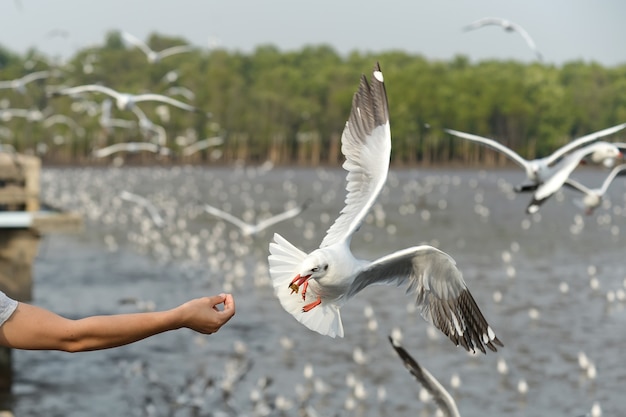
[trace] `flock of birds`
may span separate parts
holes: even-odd
[[[46,86],[45,91],[49,98],[70,97],[76,105],[76,111],[82,111],[92,115],[99,115],[98,121],[104,134],[108,135],[116,129],[138,129],[143,141],[122,142],[106,147],[100,147],[97,140],[93,142],[93,158],[105,158],[112,155],[142,152],[150,152],[160,156],[175,156],[167,143],[167,134],[165,128],[147,117],[140,105],[146,103],[158,104],[157,113],[163,121],[169,117],[169,107],[199,114],[207,120],[211,118],[212,114],[184,101],[171,97],[177,95],[192,101],[195,97],[192,91],[182,86],[170,86],[164,94],[150,93],[136,94],[125,92],[100,84],[88,84],[69,87],[63,86]],[[69,115],[57,113],[53,114],[55,110],[50,106],[44,109],[9,108],[9,95],[0,102],[0,120],[8,123],[14,118],[23,118],[32,123],[42,123],[44,127],[50,128],[54,125],[65,125],[77,136],[84,137],[86,131]],[[30,73],[13,80],[0,81],[0,90],[14,91],[25,97],[28,93],[28,86],[47,79],[63,77],[63,72],[58,68]],[[186,45],[172,47],[162,51],[153,51],[146,44],[127,32],[122,32],[123,39],[129,44],[142,50],[151,64],[155,64],[168,57],[195,50],[192,46]],[[223,144],[223,136],[201,140],[185,138],[180,145],[182,156],[190,156],[199,151]],[[112,118],[112,104],[122,113],[134,113],[133,118]],[[0,138],[11,141],[15,136],[10,128],[2,126]],[[43,141],[35,151],[41,155],[49,149]],[[93,71],[93,63],[85,63],[83,70],[87,73]],[[66,139],[59,137],[59,144],[65,143]]]
[[[431,245],[424,244],[400,250],[372,261],[355,258],[350,247],[353,237],[372,213],[376,216],[377,202],[387,183],[391,150],[391,126],[383,73],[376,63],[369,80],[363,75],[353,99],[351,111],[342,136],[343,167],[347,172],[345,205],[327,231],[318,248],[307,254],[277,233],[269,245],[269,278],[275,294],[283,308],[304,326],[321,334],[333,337],[344,337],[344,330],[340,310],[345,303],[363,290],[374,285],[404,286],[420,315],[457,345],[472,353],[494,351],[504,346],[484,316],[451,256]],[[582,193],[581,205],[588,215],[600,206],[611,182],[620,175],[626,174],[626,164],[619,164],[626,143],[599,141],[626,128],[626,122],[574,140],[547,157],[529,161],[495,140],[446,128],[448,134],[500,151],[525,170],[526,182],[515,187],[515,192],[532,192],[532,198],[526,209],[527,214],[538,214],[541,205],[566,186]],[[122,93],[101,85],[84,85],[51,91],[50,96],[104,95],[110,97],[102,102],[102,123],[111,126],[124,124],[109,117],[113,99],[119,110],[138,112],[138,120],[145,130],[158,131],[153,123],[146,118],[136,104],[147,101],[155,101],[187,111],[206,113],[191,105],[159,94],[136,94]],[[214,206],[200,202],[204,212],[230,223],[239,229],[243,238],[252,237],[280,222],[297,217],[312,204],[310,199],[305,202],[257,223],[246,221]],[[390,337],[393,348],[413,375],[430,391],[446,416],[460,416],[453,398],[432,375],[418,364],[396,339]],[[131,152],[144,151],[167,154],[164,138],[158,135],[157,142],[129,142],[95,150],[94,157],[107,157],[121,151]],[[601,187],[595,188],[584,185],[570,177],[582,163],[593,164],[612,169]],[[167,222],[153,203],[139,195],[123,190],[119,195],[120,200],[136,204],[149,213],[150,222],[158,228],[168,227]],[[124,33],[124,39],[144,51],[149,61],[154,63],[168,56],[189,51],[189,47],[176,47],[156,53],[130,34]],[[500,19],[489,18],[472,23],[467,30],[495,24],[522,34],[530,47],[541,57],[530,37],[520,26]],[[49,76],[49,74],[30,74],[22,79],[0,83],[0,87],[21,89],[29,82]],[[222,139],[217,137],[193,144],[185,151],[187,155],[222,143]]]
[[[99,123],[106,135],[114,129],[131,129],[138,127],[144,142],[120,143],[105,149],[94,143],[93,158],[104,158],[120,153],[150,152],[160,156],[173,157],[174,153],[167,146],[167,135],[164,128],[148,118],[138,104],[150,102],[173,107],[184,111],[200,113],[210,119],[212,114],[191,104],[171,97],[177,94],[190,101],[195,98],[194,93],[183,86],[172,86],[163,94],[150,93],[138,94],[119,91],[108,86],[96,84],[67,87],[53,87],[46,90],[50,97],[70,96],[76,103],[83,103],[82,107],[93,97],[107,97],[99,102],[100,110],[87,110],[91,112],[98,111],[100,114]],[[51,108],[37,109],[6,108],[5,104],[0,103],[0,120],[7,122],[16,117],[24,118],[30,122],[42,122],[46,128],[56,125],[67,125],[78,136],[84,136],[84,128],[80,127],[69,115],[49,113],[54,112]],[[128,32],[122,31],[121,35],[123,40],[127,44],[140,50],[144,53],[148,62],[155,65],[167,58],[194,51],[194,47],[189,45],[179,45],[156,52],[144,42]],[[54,77],[62,77],[62,72],[56,69],[31,72],[17,79],[0,81],[0,90],[11,90],[23,95],[27,94],[29,85]],[[541,61],[541,56],[529,34],[520,25],[504,19],[490,17],[477,20],[463,28],[468,31],[495,25],[499,26],[510,32],[518,32]],[[111,117],[111,108],[112,100],[120,112],[134,112],[136,119],[116,119]],[[205,147],[192,148],[195,143],[188,143],[181,155],[187,157]],[[0,130],[0,138],[7,140],[13,139],[13,132],[7,127],[2,126]],[[93,63],[98,59],[87,57],[83,70],[88,73],[93,71]],[[40,143],[36,152],[43,154],[49,150],[49,145]],[[55,140],[62,144],[65,140],[60,135]],[[118,164],[123,163],[122,158],[115,160]],[[218,151],[214,158],[220,157]]]

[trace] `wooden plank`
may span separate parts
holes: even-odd
[[[60,232],[77,232],[83,229],[83,220],[80,214],[72,212],[37,212],[33,214],[32,227],[41,233]]]
[[[17,205],[24,205],[24,209],[28,211],[37,211],[41,208],[39,199],[40,191],[41,162],[40,158],[28,155],[15,154],[4,152],[0,152],[0,205],[11,205],[12,210]]]

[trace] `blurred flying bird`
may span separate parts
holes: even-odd
[[[528,46],[535,54],[540,62],[543,58],[542,55],[538,50],[533,40],[526,30],[521,26],[506,19],[494,17],[486,17],[477,20],[464,27],[463,30],[468,31],[478,29],[487,26],[492,26],[494,25],[502,27],[506,32],[516,32],[520,34],[526,42]]]
[[[160,228],[164,227],[165,222],[159,212],[158,208],[151,202],[144,197],[127,191],[123,190],[119,195],[121,199],[131,202],[135,203],[145,208],[148,212],[152,220],[155,225]]]
[[[125,142],[115,144],[102,148],[93,151],[93,156],[96,158],[103,158],[119,152],[137,153],[143,151],[150,152],[161,155],[169,155],[170,151],[169,149],[150,142]]]
[[[93,84],[91,85],[85,85],[62,89],[49,93],[53,97],[64,95],[73,95],[87,92],[92,93],[100,93],[105,94],[115,99],[118,109],[123,110],[132,110],[138,102],[154,101],[171,105],[187,111],[201,112],[201,110],[188,104],[160,94],[150,93],[136,95],[127,93],[121,93],[110,88],[101,85]]]
[[[552,175],[541,184],[537,188],[530,203],[527,207],[526,212],[530,214],[536,213],[544,202],[561,188],[575,168],[580,164],[583,159],[589,155],[594,154],[599,158],[603,160],[607,158],[617,158],[621,156],[620,149],[613,144],[606,142],[596,142],[579,149],[568,155],[564,158],[556,165]]]
[[[22,77],[17,79],[4,81],[0,81],[0,89],[12,89],[23,94],[26,92],[26,85],[32,82],[50,77],[53,74],[49,71],[39,71],[37,72],[30,73]]]
[[[151,49],[147,44],[131,34],[126,32],[122,32],[122,36],[125,41],[132,44],[142,50],[146,54],[147,58],[150,63],[158,63],[161,59],[177,54],[181,53],[190,52],[194,50],[195,48],[189,45],[183,45],[171,47],[161,51],[157,52]]]
[[[101,114],[99,120],[99,124],[103,129],[120,128],[127,128],[127,129],[135,127],[137,123],[131,120],[119,119],[111,117],[112,101],[108,98],[103,100],[101,104]]]
[[[558,149],[548,156],[531,160],[527,160],[508,147],[494,140],[476,135],[451,129],[444,129],[444,131],[454,136],[475,142],[502,153],[525,170],[526,175],[529,183],[523,184],[516,187],[516,192],[529,191],[533,191],[543,182],[553,174],[555,165],[561,161],[567,154],[582,146],[606,136],[610,135],[626,128],[626,122],[618,125],[592,133],[576,139]]]
[[[299,206],[295,207],[284,212],[263,220],[256,224],[250,224],[230,214],[210,205],[206,204],[203,206],[206,212],[229,222],[241,229],[244,236],[255,235],[268,228],[280,222],[287,220],[296,216],[306,209],[307,209],[311,202],[308,198],[304,203]]]
[[[569,177],[565,182],[564,185],[572,189],[584,194],[583,198],[579,201],[579,205],[584,209],[587,215],[591,215],[596,208],[599,207],[610,185],[617,176],[622,176],[626,175],[626,164],[622,164],[615,167],[609,174],[599,188],[590,188]]]
[[[224,143],[224,139],[220,136],[216,136],[199,141],[192,144],[182,149],[182,154],[185,156],[189,156],[199,151],[207,148],[221,145]]]

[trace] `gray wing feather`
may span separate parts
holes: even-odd
[[[386,284],[407,285],[407,293],[416,297],[416,303],[422,317],[443,332],[456,346],[460,345],[470,352],[477,348],[485,353],[485,346],[493,351],[497,351],[496,345],[502,346],[502,344],[488,324],[468,289],[453,259],[445,253],[431,246],[419,246],[406,249],[376,260],[360,272],[346,292],[346,298],[349,298],[368,286]]]
[[[381,70],[377,63],[374,69],[371,85],[363,75],[359,87],[353,98],[351,113],[342,135],[342,152],[346,158],[342,168],[347,169],[347,194],[344,207],[337,219],[328,231],[320,247],[328,246],[341,241],[349,240],[354,232],[358,229],[367,213],[374,203],[386,180],[388,171],[391,148],[391,139],[387,98]]]
[[[420,365],[400,344],[389,337],[390,342],[406,368],[425,389],[430,393],[442,412],[447,417],[460,417],[459,411],[455,402],[451,395],[431,373]]]

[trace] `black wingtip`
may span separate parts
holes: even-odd
[[[355,134],[359,137],[364,137],[377,127],[389,122],[389,114],[387,97],[383,74],[377,61],[371,75],[371,82],[365,75],[361,75],[360,82],[357,92],[353,95],[352,111],[348,121]]]

